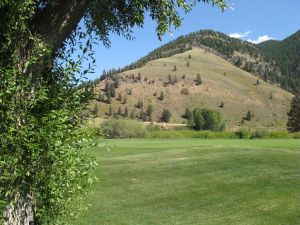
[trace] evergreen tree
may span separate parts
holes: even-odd
[[[122,94],[120,93],[119,92],[117,100],[121,102],[122,100]]]
[[[141,109],[140,114],[140,119],[145,122],[146,120],[147,122],[147,114],[142,110],[144,109]]]
[[[136,105],[137,108],[143,108],[143,101],[140,99]]]
[[[161,119],[162,122],[167,122],[165,123],[169,122],[171,115],[170,111],[166,109],[164,109],[162,114]]]
[[[247,121],[251,121],[252,118],[252,114],[250,110],[248,110],[248,111],[245,118]]]
[[[163,99],[164,101],[164,92],[162,90],[160,93],[160,96],[157,98],[162,101]]]
[[[130,119],[134,120],[135,119],[135,115],[134,111],[131,111],[130,115]]]
[[[192,114],[191,110],[187,107],[183,116],[181,117],[188,119],[190,118]]]
[[[110,105],[108,113],[108,116],[112,116],[113,112],[112,105]]]
[[[108,92],[107,97],[107,103],[110,104],[111,104],[112,100],[111,96],[111,92]]]
[[[153,110],[153,106],[150,104],[149,104],[146,111],[147,116],[151,117]]]
[[[299,132],[300,130],[300,97],[298,96],[296,96],[292,99],[291,104],[291,108],[287,115],[288,115],[288,119],[287,128],[289,132]]]
[[[202,79],[200,74],[197,74],[196,80],[195,81],[197,86],[202,84]]]

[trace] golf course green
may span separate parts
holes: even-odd
[[[123,140],[103,140],[104,147],[96,147],[91,150],[91,154],[96,157],[98,165],[95,172],[100,180],[90,191],[85,200],[90,206],[89,210],[80,214],[78,219],[71,223],[77,225],[196,225],[293,225],[300,224],[300,140],[274,140],[270,139],[260,140],[244,140],[230,139],[226,140],[214,139],[170,139],[166,140],[158,139],[127,139]]]

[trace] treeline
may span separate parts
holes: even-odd
[[[279,70],[281,75],[279,79],[280,79],[280,83],[282,88],[286,89],[290,89],[299,94],[300,92],[300,40],[299,42],[300,36],[300,30],[298,32],[289,37],[282,41],[269,41],[258,45],[261,50],[269,62],[273,63]]]
[[[266,129],[250,129],[242,126],[239,130],[233,132],[227,131],[216,131],[200,130],[200,131],[183,127],[170,129],[166,129],[158,125],[148,124],[150,125],[145,126],[138,122],[133,120],[117,120],[111,119],[102,123],[100,127],[91,129],[90,132],[97,136],[98,135],[102,135],[104,134],[106,138],[202,138],[213,139],[217,138],[228,139],[300,139],[300,132],[296,133],[289,133],[285,131],[270,131]]]

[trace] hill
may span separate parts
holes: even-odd
[[[295,93],[300,93],[300,31],[281,41],[269,41],[256,45],[249,42],[234,38],[232,38],[220,32],[209,30],[203,30],[182,36],[156,49],[141,59],[122,69],[115,69],[105,72],[100,80],[117,73],[142,67],[149,61],[162,58],[167,57],[190,50],[194,47],[199,47],[203,48],[207,47],[214,51],[215,54],[223,58],[241,69],[256,75],[268,83],[278,84],[285,90]]]
[[[187,107],[192,108],[197,107],[213,109],[222,113],[228,127],[234,129],[239,126],[262,127],[267,127],[277,129],[284,129],[287,119],[286,113],[287,113],[292,95],[286,91],[282,90],[278,85],[272,85],[253,75],[235,66],[230,62],[229,58],[212,49],[202,45],[198,45],[198,47],[187,46],[183,53],[175,54],[165,58],[153,57],[154,60],[144,61],[142,67],[120,72],[112,77],[108,76],[96,85],[97,101],[92,102],[90,107],[96,116],[94,117],[105,118],[110,116],[119,117],[123,117],[127,107],[127,112],[125,117],[129,117],[144,120],[149,120],[158,121],[164,109],[168,109],[172,115],[170,123],[187,123],[182,117]],[[108,98],[105,94],[106,90],[109,86],[113,86],[115,91],[107,103]],[[254,115],[250,122],[241,123],[249,110]],[[153,112],[151,118],[145,114],[149,105],[153,106]],[[196,85],[196,78],[200,75],[202,81],[202,85]],[[252,49],[252,44],[246,43],[242,43],[247,48]],[[158,99],[163,92],[163,99]],[[139,100],[142,104],[138,104]]]

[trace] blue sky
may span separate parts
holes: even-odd
[[[88,76],[91,80],[99,77],[104,69],[116,68],[125,66],[135,61],[154,49],[170,41],[175,39],[179,36],[203,29],[211,29],[222,32],[229,35],[251,41],[255,43],[272,38],[277,40],[281,40],[294,33],[300,29],[300,0],[232,0],[229,2],[232,7],[227,9],[223,14],[218,8],[202,3],[198,3],[191,13],[181,16],[184,18],[182,26],[178,29],[173,31],[173,35],[167,34],[164,36],[162,41],[158,41],[155,31],[155,23],[148,18],[145,21],[144,28],[135,28],[134,33],[135,39],[131,41],[113,34],[110,37],[111,43],[111,47],[107,48],[102,45],[94,46],[96,61],[96,65],[95,74]]]

